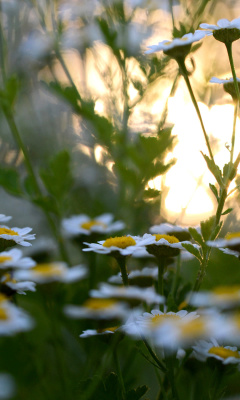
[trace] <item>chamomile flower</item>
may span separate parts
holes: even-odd
[[[32,258],[28,257],[22,257],[22,251],[18,249],[10,249],[12,250],[1,252],[0,255],[0,269],[7,269],[11,267],[18,268],[31,268],[36,265],[36,263]]]
[[[116,299],[135,303],[140,304],[138,303],[142,301],[148,304],[157,304],[164,303],[164,297],[157,294],[153,288],[141,288],[132,286],[130,287],[118,287],[103,283],[99,285],[99,290],[90,290],[90,296],[94,298],[112,299]]]
[[[210,24],[204,23],[200,24],[200,28],[205,29],[205,34],[208,35],[213,35],[215,39],[225,43],[230,43],[240,38],[240,18],[237,18],[231,21],[227,19],[220,19],[217,23],[217,25]]]
[[[194,352],[193,351],[193,356],[200,361],[206,362],[207,358],[214,358],[220,361],[224,364],[240,364],[240,353],[236,347],[224,346],[220,346],[217,341],[213,338],[211,338],[211,341],[199,340],[193,348]]]
[[[19,332],[31,330],[33,326],[33,321],[26,312],[21,309],[8,301],[1,294],[0,305],[0,335],[6,336],[14,334]]]
[[[180,241],[182,241],[189,240],[191,237],[190,233],[188,232],[188,228],[182,227],[180,226],[167,223],[163,223],[161,224],[152,226],[151,228],[150,226],[149,232],[152,234],[163,234],[167,235],[174,236]]]
[[[231,232],[233,233],[229,233],[224,237],[226,238],[219,238],[214,241],[207,241],[207,245],[211,247],[215,247],[220,249],[221,251],[221,248],[227,248],[235,252],[239,252],[240,254],[240,232]],[[229,253],[230,254],[236,255],[237,254]]]
[[[157,257],[172,257],[178,255],[180,252],[180,250],[185,250],[183,246],[182,245],[183,243],[190,244],[195,247],[197,248],[200,246],[194,245],[188,241],[181,242],[174,236],[162,234],[144,234],[143,236],[144,244],[146,247],[147,251],[151,254],[155,255]]]
[[[43,264],[38,264],[32,268],[27,270],[19,270],[14,272],[13,278],[20,281],[29,280],[38,283],[47,283],[55,281],[66,283],[71,283],[82,279],[87,276],[87,270],[85,266],[79,265],[74,267],[68,268],[67,264],[63,262],[53,262],[49,263]]]
[[[137,270],[131,271],[128,275],[128,279],[130,284],[142,287],[150,286],[152,285],[154,280],[156,281],[158,278],[158,268],[156,267],[151,267],[153,268],[147,267],[145,267],[141,270]],[[119,272],[118,275],[113,276],[108,279],[109,283],[118,284],[122,284],[121,272],[120,274]]]
[[[113,222],[113,214],[107,213],[99,216],[93,219],[88,216],[84,214],[78,215],[73,216],[69,218],[63,219],[62,224],[63,230],[68,237],[72,237],[80,235],[89,235],[93,233],[109,234],[115,232],[123,230],[125,228],[125,224],[121,221]]]
[[[219,286],[215,288],[210,291],[205,291],[195,292],[190,294],[188,300],[187,298],[187,303],[195,307],[218,307],[223,309],[232,307],[237,306],[240,302],[240,285],[231,285],[229,286]]]
[[[179,56],[181,57],[181,56],[185,57],[190,51],[190,50],[192,43],[196,42],[202,39],[203,39],[206,34],[204,31],[200,31],[198,30],[193,33],[189,33],[180,38],[175,38],[172,40],[165,40],[155,45],[148,46],[149,50],[146,51],[145,54],[149,54],[157,52],[162,51],[171,57],[175,58]]]
[[[82,250],[85,252],[92,251],[101,254],[111,254],[115,255],[128,256],[133,254],[136,250],[141,249],[144,243],[141,237],[128,235],[126,236],[109,238],[104,241],[98,241],[98,243],[91,243],[83,242],[89,247]]]
[[[78,337],[84,338],[101,335],[110,335],[114,334],[114,333],[119,327],[117,326],[115,327],[110,327],[102,329],[97,329],[99,330],[94,329],[90,329],[83,331],[83,333]]]
[[[1,292],[6,294],[7,296],[9,295],[10,296],[16,293],[25,295],[27,290],[28,291],[35,292],[36,290],[36,283],[35,283],[31,281],[23,281],[19,282],[14,279],[9,273],[5,273],[1,279]]]
[[[236,100],[237,98],[237,94],[235,88],[235,84],[233,78],[225,79],[220,79],[216,77],[212,77],[210,80],[210,83],[223,84],[223,86],[224,90],[232,96],[233,100]],[[239,89],[240,87],[240,79],[238,78],[236,78]]]
[[[81,306],[73,305],[66,305],[64,308],[64,313],[69,317],[75,319],[80,319],[103,320],[114,320],[118,319],[122,320],[126,320],[129,314],[129,310],[126,304],[115,300],[110,299],[98,298],[94,299],[90,298]]]
[[[30,234],[28,233],[32,231],[32,228],[27,227],[23,228],[18,228],[16,227],[10,228],[6,226],[1,225],[0,228],[0,250],[4,250],[8,247],[11,247],[17,244],[18,244],[25,247],[30,246],[32,245],[27,241],[30,240],[30,241],[35,239],[35,234]]]

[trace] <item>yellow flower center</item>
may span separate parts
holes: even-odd
[[[188,39],[188,37],[184,37],[179,40],[183,41],[187,41]]]
[[[13,236],[18,235],[18,233],[8,228],[2,227],[0,227],[0,235],[7,234],[7,235],[11,235]]]
[[[218,356],[224,359],[231,357],[240,358],[239,354],[237,350],[235,351],[228,349],[227,349],[223,347],[211,347],[208,352],[209,354],[213,354]]]
[[[158,241],[161,239],[164,239],[168,241],[168,242],[172,244],[175,243],[179,243],[179,240],[174,236],[167,235],[163,234],[156,234],[152,235],[155,236],[157,242]]]
[[[109,247],[114,246],[123,249],[127,248],[127,247],[136,245],[136,244],[135,240],[131,237],[127,236],[124,236],[120,237],[108,238],[103,244],[104,247]]]
[[[200,335],[204,334],[206,330],[204,322],[199,318],[192,320],[183,324],[181,327],[181,332],[184,337],[189,338],[193,337],[197,337]]]
[[[227,235],[225,237],[226,240],[230,240],[236,238],[240,238],[240,232],[233,232],[231,233],[227,233]]]
[[[240,285],[234,285],[230,286],[220,286],[213,289],[212,292],[216,295],[223,298],[228,299],[235,299],[240,298]]]
[[[89,230],[94,226],[100,226],[104,228],[106,228],[106,224],[103,223],[95,220],[92,220],[85,222],[82,224],[81,223],[81,228],[88,230]]]
[[[6,256],[0,256],[0,263],[4,263],[5,261],[9,261],[13,258],[12,257]]]
[[[4,309],[0,307],[0,320],[7,320],[8,319],[8,315],[5,309]]]
[[[62,271],[60,267],[57,265],[50,264],[46,264],[42,263],[44,264],[39,264],[36,266],[32,268],[32,271],[37,274],[39,275],[48,276],[54,276],[58,275],[58,276],[62,275]]]
[[[151,320],[151,324],[155,325],[159,325],[163,323],[168,321],[173,322],[180,319],[181,318],[177,315],[171,314],[157,314],[156,316],[155,314]]]
[[[84,306],[92,310],[99,310],[104,309],[113,308],[113,307],[116,303],[116,301],[108,299],[99,299],[91,298],[85,301]]]
[[[5,279],[2,280],[2,284],[3,282],[4,284],[9,282],[13,283],[17,283],[18,282],[14,279],[12,279],[10,274],[9,273],[5,273],[7,274],[4,274],[3,278]]]

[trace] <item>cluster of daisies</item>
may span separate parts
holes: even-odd
[[[63,229],[68,238],[78,238],[82,245],[82,251],[87,254],[91,252],[112,257],[116,260],[120,270],[118,274],[110,277],[107,283],[103,282],[96,288],[90,290],[88,299],[81,305],[66,305],[64,309],[65,314],[71,318],[87,320],[91,329],[86,329],[79,336],[85,338],[100,335],[108,335],[109,340],[115,335],[127,335],[136,340],[143,340],[152,345],[163,358],[169,354],[176,354],[180,361],[187,355],[196,358],[201,361],[212,357],[220,361],[224,364],[237,364],[240,368],[240,353],[236,346],[240,345],[239,341],[240,315],[234,308],[240,304],[240,286],[222,287],[216,288],[210,292],[189,293],[184,303],[179,305],[179,309],[176,313],[168,309],[168,288],[163,288],[168,278],[169,267],[181,259],[188,259],[194,256],[186,251],[189,245],[200,251],[199,246],[193,242],[188,229],[178,226],[165,223],[153,226],[142,236],[126,235],[109,237],[109,234],[123,229],[124,225],[121,221],[113,222],[113,215],[105,214],[96,218],[92,219],[85,215],[75,216],[63,220]],[[237,255],[236,250],[229,249],[232,245],[236,246],[236,241],[240,247],[240,235],[234,234],[228,234],[225,239],[219,239],[214,242],[207,242],[208,246],[216,246],[222,251]],[[135,265],[139,259],[144,259],[144,267],[138,270]],[[130,258],[134,258],[134,269],[128,269],[127,263],[131,266]],[[89,240],[94,238],[96,242],[86,241],[86,236]],[[106,239],[99,240],[101,236]],[[200,228],[196,228],[200,234]]]

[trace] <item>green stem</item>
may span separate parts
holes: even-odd
[[[119,256],[121,257],[116,257],[117,262],[120,268],[122,280],[123,281],[123,285],[127,287],[129,284],[128,275],[126,265],[126,257],[124,256]]]
[[[237,78],[234,65],[232,51],[232,43],[226,43],[226,47],[229,59],[230,64],[233,77],[233,80],[236,93],[238,100],[239,102],[240,100],[240,94],[238,85]]]
[[[163,278],[166,261],[164,256],[160,256],[162,257],[157,258],[158,268],[158,292],[162,297],[164,294],[164,283]],[[160,310],[163,311],[163,304],[160,304],[159,307]]]
[[[173,356],[168,356],[170,357],[166,357],[166,363],[168,371],[167,374],[171,388],[172,392],[172,399],[175,400],[179,400],[179,398],[176,387],[175,380],[174,369],[173,360]]]
[[[122,400],[125,400],[126,396],[126,391],[124,382],[121,368],[117,352],[117,348],[115,348],[113,353],[114,359],[116,366],[117,370],[117,374],[120,382],[121,388],[121,390]]]
[[[153,359],[156,363],[159,368],[162,372],[166,372],[167,371],[166,368],[158,358],[156,354],[154,352],[151,347],[148,343],[146,339],[142,336],[143,343],[144,343],[149,353]]]
[[[27,149],[24,144],[22,140],[16,124],[13,115],[9,109],[4,109],[4,113],[10,129],[16,143],[23,153],[25,165],[30,177],[31,177],[37,197],[41,198],[43,197],[33,168],[31,163]],[[56,227],[51,215],[46,209],[42,208],[44,212],[59,247],[59,251],[63,260],[68,263],[69,263],[68,255],[65,248],[62,236],[61,235]]]
[[[199,108],[194,94],[192,88],[190,81],[188,77],[188,73],[185,64],[184,59],[180,58],[177,58],[176,61],[177,61],[179,65],[180,71],[184,79],[188,89],[192,102],[194,106],[200,122],[205,139],[206,144],[208,149],[209,154],[211,159],[214,161],[214,159],[209,140],[208,135],[205,129],[204,125]]]
[[[231,163],[233,162],[233,158],[235,142],[236,125],[237,117],[238,114],[239,100],[237,100],[234,106],[234,112],[233,129],[231,143],[230,161]]]
[[[81,97],[79,92],[75,84],[67,67],[63,57],[62,56],[61,52],[57,49],[58,50],[55,50],[56,55],[66,75],[71,85],[75,90],[78,95],[80,101],[81,101]]]
[[[176,291],[178,278],[179,278],[181,263],[181,253],[179,253],[179,255],[177,257],[177,262],[175,275],[173,281],[171,290],[171,294],[174,296]]]

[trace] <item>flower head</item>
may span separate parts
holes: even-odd
[[[68,268],[67,264],[63,262],[53,262],[46,264],[38,264],[32,268],[27,270],[19,270],[14,272],[13,277],[14,279],[22,281],[25,280],[29,280],[38,283],[46,283],[50,282],[57,281],[65,283],[71,283],[82,279],[87,276],[87,270],[85,266],[79,265],[74,267]]]
[[[32,231],[32,228],[26,227],[21,229],[16,227],[10,228],[6,226],[1,225],[0,228],[0,250],[4,250],[8,247],[14,246],[14,245],[18,244],[26,247],[31,245],[32,244],[27,241],[30,240],[34,240],[35,238],[35,234],[32,234],[28,235],[28,233]]]
[[[188,232],[188,228],[185,228],[177,225],[173,225],[168,223],[163,223],[161,224],[152,226],[149,230],[151,234],[163,234],[167,235],[174,236],[180,241],[182,241],[189,240],[191,237],[190,233]]]
[[[144,234],[143,237],[142,245],[145,245],[148,252],[156,257],[172,257],[178,255],[180,252],[180,250],[185,250],[183,246],[181,245],[184,243],[190,244],[192,245],[191,243],[187,241],[181,242],[174,236],[169,235],[165,234]],[[197,245],[193,245],[195,247],[199,247]]]
[[[128,275],[129,284],[134,285],[141,287],[145,287],[153,285],[153,281],[158,279],[158,269],[157,267],[149,268],[151,267],[146,267],[141,270],[137,270],[131,271]],[[120,274],[119,272],[118,275],[113,276],[108,279],[109,283],[118,284],[122,284],[121,272]]]
[[[110,327],[102,329],[90,329],[83,331],[84,332],[80,335],[78,335],[82,338],[85,338],[94,336],[103,335],[110,335],[114,334],[114,333],[119,327],[117,326],[115,327]]]
[[[120,221],[113,222],[113,215],[108,213],[99,216],[93,219],[88,216],[84,214],[80,215],[76,215],[69,218],[63,219],[62,224],[63,229],[67,236],[70,237],[81,235],[89,235],[93,233],[109,234],[115,232],[119,231],[125,228],[125,224]]]
[[[223,84],[223,86],[224,90],[232,96],[233,100],[237,100],[237,94],[235,88],[235,86],[233,78],[225,79],[220,79],[216,77],[212,77],[210,80],[210,83]],[[240,90],[240,80],[238,77],[237,79],[237,83]]]
[[[221,249],[219,250],[223,250],[220,248],[226,248],[231,250],[231,252],[225,252],[229,254],[236,255],[237,255],[238,252],[240,255],[240,232],[231,232],[226,235],[225,238],[219,238],[214,241],[207,241],[207,245],[211,247],[215,247]]]
[[[7,295],[7,296],[11,296],[16,293],[21,294],[26,294],[26,291],[30,291],[35,292],[36,290],[36,283],[35,283],[31,281],[25,281],[19,282],[10,275],[12,274],[7,273],[6,272],[1,279],[1,292]]]
[[[206,36],[207,35],[213,35],[215,39],[224,43],[231,43],[236,40],[240,38],[240,18],[237,18],[231,21],[227,19],[220,19],[217,23],[217,25],[208,24],[204,23],[200,24],[200,28],[205,29]]]
[[[28,257],[22,257],[22,251],[18,249],[10,249],[12,250],[1,252],[0,255],[0,269],[17,268],[30,268],[36,265],[36,263],[32,258]]]
[[[127,256],[131,255],[142,246],[142,240],[140,237],[128,235],[126,236],[117,237],[109,238],[104,241],[100,241],[97,243],[89,243],[85,242],[83,243],[90,247],[84,248],[83,251],[93,251],[100,254],[111,254],[115,256],[119,255],[123,256]]]
[[[149,50],[146,51],[145,54],[149,54],[161,51],[173,58],[182,57],[186,58],[186,56],[190,51],[191,45],[195,42],[200,40],[206,35],[204,31],[196,31],[193,33],[189,33],[180,38],[175,38],[172,40],[165,40],[155,45],[148,46]]]
[[[218,286],[210,291],[205,291],[195,292],[189,295],[189,297],[187,300],[188,304],[197,307],[211,307],[230,308],[240,304],[240,285],[236,285],[224,286]]]
[[[194,347],[193,345],[193,351],[194,349],[193,356],[196,358],[200,361],[206,361],[207,358],[214,358],[220,361],[224,364],[240,364],[240,353],[237,349],[237,347],[224,346],[224,347],[219,345],[217,341],[213,338],[212,337],[210,342],[203,340],[198,341]]]
[[[8,301],[3,295],[1,295],[0,302],[0,336],[2,335],[6,336],[7,335],[11,335],[20,332],[30,330],[33,326],[33,322],[26,312],[21,309]]]

